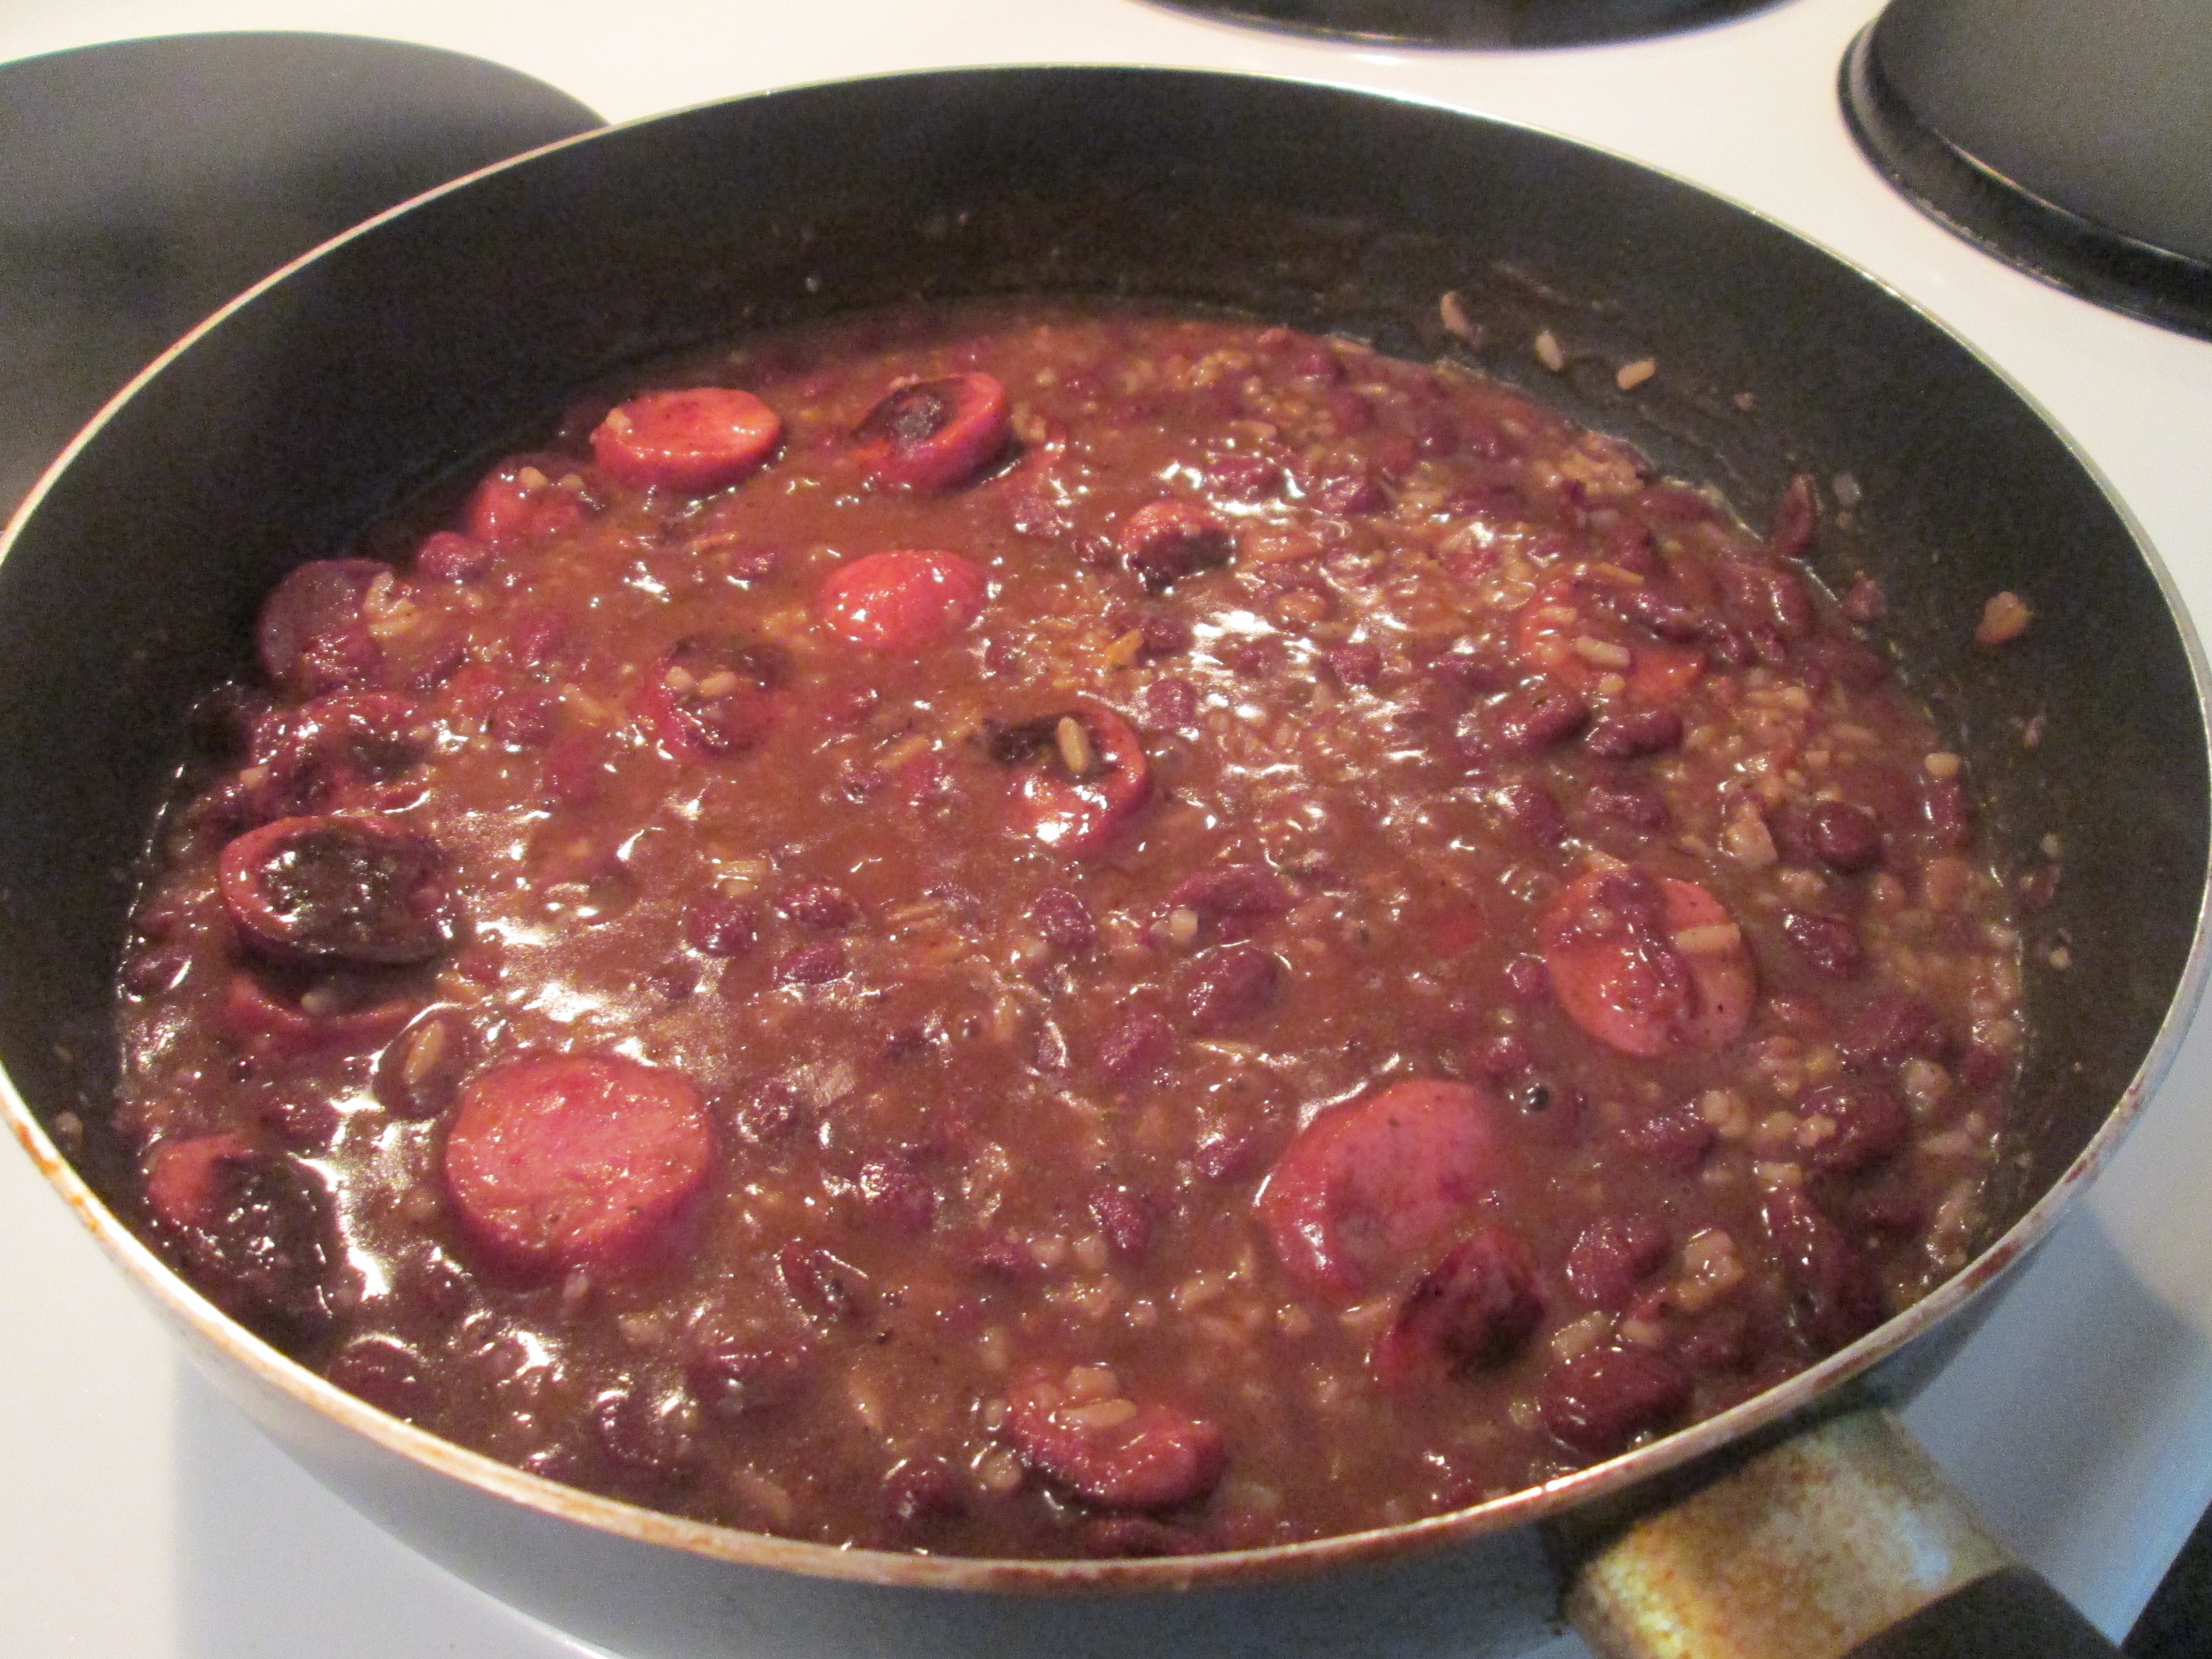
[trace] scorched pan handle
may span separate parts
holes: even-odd
[[[2045,1582],[2008,1555],[1890,1411],[1868,1407],[1831,1419],[1755,1455],[1682,1498],[1595,1544],[1578,1547],[1565,1606],[1570,1620],[1601,1659],[2115,1659],[2120,1651]]]

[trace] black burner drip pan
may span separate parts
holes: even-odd
[[[1159,4],[1239,24],[1340,40],[1455,48],[1492,48],[1565,46],[1638,38],[1696,27],[1773,3],[1776,0],[1157,0]]]
[[[225,301],[301,253],[386,208],[482,167],[601,125],[593,111],[544,82],[473,57],[398,42],[325,33],[272,32],[170,36],[104,44],[0,64],[0,384],[7,386],[7,422],[0,429],[0,520],[82,424],[143,365]]]
[[[1977,0],[1967,7],[1936,0],[1899,0],[1856,40],[1841,68],[1840,100],[1854,137],[1884,176],[1921,210],[1966,240],[2042,280],[2094,303],[2195,337],[2212,339],[2212,27],[2183,15],[2200,0],[2160,0],[2117,8],[2090,0]]]

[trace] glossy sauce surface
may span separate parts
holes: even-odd
[[[216,1300],[377,1405],[523,1467],[675,1511],[806,1538],[993,1555],[1242,1547],[1386,1524],[1512,1491],[1745,1398],[1867,1330],[1964,1261],[2019,1042],[2017,945],[1956,758],[1791,557],[1816,530],[1810,489],[1793,485],[1766,539],[1626,450],[1473,375],[1244,322],[1040,303],[874,318],[703,355],[588,399],[470,492],[288,577],[259,624],[266,682],[218,699],[216,744],[170,814],[123,981],[124,1131],[143,1154],[149,1231]]]

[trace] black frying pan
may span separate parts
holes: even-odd
[[[32,496],[0,562],[0,1030],[21,1136],[246,1407],[360,1507],[516,1603],[631,1654],[1102,1653],[1192,1642],[1224,1654],[1345,1651],[1348,1631],[1394,1654],[1477,1651],[1536,1520],[1567,1558],[1579,1620],[1608,1652],[1639,1652],[1668,1613],[1651,1601],[1684,1560],[1741,1553],[1731,1493],[1846,1490],[1870,1447],[1893,1475],[1861,1486],[1920,1525],[1939,1498],[1865,1406],[1905,1395],[1964,1336],[1978,1295],[2025,1251],[2115,1142],[2172,1054],[2200,987],[2208,781],[2199,663],[2159,573],[2064,441],[1967,349],[1871,280],[1749,213],[1650,172],[1549,137],[1423,106],[1304,85],[1158,70],[1036,70],[921,75],[745,99],[580,138],[434,194],[291,269],[208,325],[108,411]],[[2008,878],[2039,872],[2049,835],[2067,848],[2054,902],[2029,925],[2031,1042],[2004,1206],[2020,1222],[1948,1286],[1838,1356],[1743,1407],[1557,1484],[1453,1516],[1293,1548],[1169,1562],[978,1563],[829,1551],[653,1516],[507,1471],[376,1415],[225,1325],[91,1201],[116,1173],[99,1131],[112,1088],[106,1010],[138,847],[178,750],[179,710],[240,664],[250,618],[270,584],[612,366],[710,335],[907,298],[1041,289],[1173,297],[1361,337],[1402,356],[1463,356],[1758,511],[1800,470],[1824,482],[1816,565],[1833,583],[1869,571],[1892,596],[1889,644],[1972,763]],[[2046,1635],[2007,1637],[2005,1652],[2072,1651],[2094,1632],[1962,1533],[1948,1571],[1884,1602],[1942,1652],[2026,1597]],[[1984,598],[2001,587],[2026,592],[2045,623],[1998,657],[1970,643]],[[1844,1540],[1811,1565],[1850,1575],[1881,1553]],[[64,1166],[48,1133],[63,1112],[91,1127]],[[1740,1470],[1618,1540],[1634,1513]],[[1567,349],[1563,374],[1540,368],[1528,343],[1544,328]],[[1650,356],[1659,378],[1626,394],[1614,368]],[[1445,331],[1437,302],[1450,289],[1477,339]],[[1136,1602],[1016,1594],[1101,1588],[1136,1592]]]

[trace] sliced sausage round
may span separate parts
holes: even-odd
[[[1471,1206],[1495,1184],[1501,1171],[1501,1106],[1486,1085],[1424,1079],[1397,1085],[1320,1113],[1297,1137],[1273,1166],[1259,1199],[1260,1214],[1277,1259],[1295,1285],[1305,1293],[1340,1304],[1358,1300],[1425,1260],[1464,1220]]]
[[[1011,439],[1011,411],[1003,386],[989,374],[971,373],[912,382],[895,388],[878,402],[854,431],[857,457],[872,480],[879,484],[920,492],[944,490],[965,481],[1001,454]]]
[[[715,1149],[708,1113],[696,1089],[681,1073],[618,1058],[552,1056],[513,1061],[480,1074],[465,1092],[444,1149],[446,1186],[472,1237],[501,1264],[532,1273],[586,1266],[618,1269],[643,1264],[672,1239],[710,1176]]]
[[[816,610],[824,626],[849,644],[892,655],[914,655],[954,637],[975,620],[988,599],[988,580],[978,567],[953,553],[935,550],[899,550],[868,555],[841,568],[824,581],[817,595]]]
[[[988,743],[995,759],[1020,768],[1023,775],[1016,793],[1015,818],[1021,829],[1053,850],[1073,857],[1095,853],[1150,799],[1152,773],[1140,738],[1124,717],[1102,704],[1084,699],[1065,713],[993,729]]]
[[[638,489],[661,488],[685,494],[703,494],[732,484],[757,469],[772,453],[781,436],[781,418],[759,398],[740,390],[708,386],[643,394],[613,408],[590,435],[594,458],[603,472],[617,482]]]
[[[1401,1388],[1422,1376],[1491,1366],[1509,1359],[1526,1344],[1540,1322],[1545,1310],[1533,1258],[1522,1241],[1502,1226],[1490,1224],[1456,1244],[1415,1285],[1370,1355],[1375,1376],[1387,1389]]]
[[[1170,1507],[1204,1498],[1217,1485],[1226,1465],[1225,1441],[1218,1426],[1158,1402],[1136,1403],[1119,1395],[1076,1400],[1044,1368],[1033,1368],[1018,1377],[1009,1390],[1007,1431],[1024,1463],[1092,1504],[1115,1510],[1147,1510]]]
[[[233,839],[219,854],[218,874],[223,901],[233,920],[253,946],[282,960],[395,965],[426,961],[447,948],[453,927],[442,855],[434,842],[395,821],[378,817],[325,815],[279,819]]]
[[[1628,866],[1589,873],[1566,887],[1545,915],[1539,929],[1544,963],[1561,1006],[1581,1029],[1622,1052],[1644,1058],[1719,1048],[1739,1038],[1747,1025],[1757,988],[1749,947],[1723,907],[1704,887]]]

